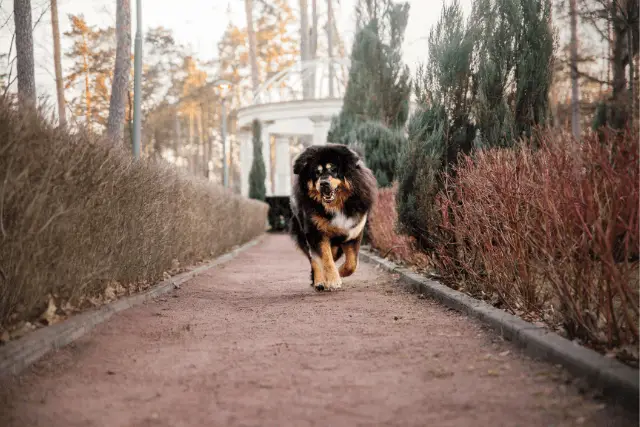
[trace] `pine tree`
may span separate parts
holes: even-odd
[[[340,116],[332,121],[338,127],[332,127],[329,136],[330,142],[341,142],[350,128],[368,120],[378,121],[387,126],[400,129],[405,124],[408,114],[408,104],[411,88],[411,80],[408,67],[402,63],[402,46],[409,13],[409,5],[405,3],[396,4],[389,0],[361,0],[356,10],[357,22],[357,30],[352,49],[349,77]]]
[[[415,92],[419,108],[409,120],[408,129],[408,140],[402,150],[398,163],[398,180],[397,207],[401,230],[415,237],[422,248],[431,251],[438,250],[444,238],[439,228],[433,225],[439,223],[435,196],[444,189],[442,171],[455,172],[452,168],[461,152],[468,153],[471,149],[475,132],[471,119],[471,109],[474,97],[471,68],[473,47],[473,33],[468,30],[459,2],[455,0],[443,8],[439,21],[430,31],[428,40],[429,54],[427,63],[417,71]]]
[[[534,127],[545,123],[548,114],[549,104],[549,91],[552,81],[552,63],[554,52],[554,38],[549,25],[551,9],[551,0],[520,0],[522,15],[517,42],[517,58],[514,71],[516,88],[514,115],[517,137],[530,137]]]
[[[357,25],[358,29],[353,44],[349,77],[340,114],[332,119],[332,124],[327,137],[328,141],[348,145],[358,144],[363,152],[367,163],[378,180],[378,186],[389,186],[395,178],[395,167],[398,154],[404,139],[398,132],[405,124],[408,114],[408,106],[411,87],[411,81],[408,67],[402,63],[402,46],[409,13],[409,5],[405,3],[396,4],[389,0],[361,0],[356,9]]]
[[[379,187],[387,187],[392,185],[396,177],[397,159],[399,151],[406,142],[406,140],[401,130],[391,129],[383,125],[379,122],[369,121],[358,126],[355,133],[355,142],[349,145],[356,145],[364,155],[364,160],[367,165],[373,172]]]
[[[72,49],[64,54],[73,61],[70,72],[66,78],[65,88],[69,88],[80,79],[84,80],[80,98],[71,99],[70,103],[78,116],[85,116],[85,123],[88,127],[98,131],[104,130],[107,124],[111,91],[111,82],[115,58],[115,31],[114,27],[98,28],[88,25],[82,15],[70,15],[71,30],[63,34],[73,41]]]
[[[473,111],[477,119],[479,136],[476,140],[476,146],[507,146],[512,144],[515,131],[513,114],[508,99],[512,91],[511,78],[516,59],[516,38],[518,33],[521,14],[512,0],[476,0],[472,14],[472,29],[476,43],[475,52],[478,59],[478,66],[475,78],[477,96]]]
[[[255,118],[252,124],[253,140],[253,161],[249,176],[249,198],[264,201],[266,198],[266,189],[265,184],[266,174],[266,170],[262,153],[262,143],[261,138],[262,136],[261,123]]]
[[[552,79],[552,65],[554,41],[550,26],[550,2],[546,0],[476,0],[470,23],[471,40],[475,40],[474,55],[478,64],[473,77],[475,96],[473,102],[473,111],[480,135],[475,140],[476,146],[511,146],[519,137],[531,135],[531,127],[544,123],[548,115],[548,94]]]

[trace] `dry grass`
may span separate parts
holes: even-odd
[[[187,177],[168,165],[150,161],[133,161],[128,153],[87,135],[71,135],[51,127],[34,116],[25,117],[10,108],[0,107],[0,326],[38,317],[47,306],[50,296],[54,297],[58,308],[79,307],[110,289],[131,292],[161,278],[166,271],[218,255],[264,232],[268,208],[266,204],[241,198],[203,181]]]
[[[378,190],[378,198],[370,217],[368,227],[368,235],[372,246],[376,249],[384,256],[396,261],[406,262],[423,269],[429,267],[429,261],[427,255],[417,250],[416,251],[414,239],[405,235],[401,235],[396,232],[396,226],[398,218],[396,207],[396,203],[397,183],[391,187]]]

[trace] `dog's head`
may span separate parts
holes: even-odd
[[[341,144],[327,144],[307,147],[294,161],[293,172],[300,177],[300,181],[306,185],[310,197],[326,205],[336,204],[348,198],[352,191],[352,177],[362,165],[362,161],[356,152]]]

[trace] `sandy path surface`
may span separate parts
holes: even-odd
[[[45,358],[0,390],[0,426],[369,426],[571,426],[576,425],[615,426],[638,425],[638,418],[580,393],[559,368],[527,359],[519,350],[473,320],[401,290],[394,277],[363,263],[338,293],[317,293],[309,286],[307,260],[296,251],[286,235],[272,235],[233,260],[189,282],[173,294],[119,314],[67,348]]]

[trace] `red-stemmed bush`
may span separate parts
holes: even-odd
[[[371,245],[383,255],[397,261],[404,261],[421,268],[425,268],[429,265],[427,255],[420,251],[416,250],[413,238],[400,234],[396,232],[396,226],[398,215],[396,209],[396,203],[397,183],[389,188],[379,189],[377,203],[375,204],[369,220],[368,233]]]
[[[535,317],[599,349],[638,345],[638,305],[639,287],[638,264],[639,148],[637,131],[585,135],[583,141],[577,142],[569,134],[547,132],[535,134],[536,148],[524,143],[513,149],[490,149],[462,158],[448,191],[439,195],[438,203],[442,219],[441,227],[455,235],[455,259],[441,259],[439,265],[449,277],[472,279],[478,291],[494,297],[505,307],[519,314]]]

